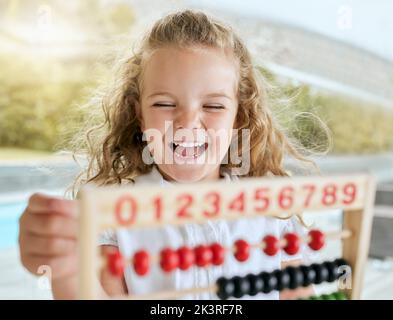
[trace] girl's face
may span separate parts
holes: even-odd
[[[160,171],[166,179],[181,182],[189,182],[218,178],[220,165],[229,148],[238,106],[237,94],[238,84],[238,69],[234,61],[220,50],[211,48],[198,48],[183,50],[169,47],[156,50],[146,64],[143,75],[140,103],[137,107],[141,123],[141,128],[147,139],[149,150]]]

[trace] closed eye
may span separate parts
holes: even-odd
[[[175,106],[174,104],[170,104],[156,103],[157,104],[153,104],[153,106],[162,107],[175,107]]]
[[[226,108],[222,105],[206,105],[202,107],[205,107],[203,108],[214,109],[224,109]]]

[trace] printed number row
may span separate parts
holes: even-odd
[[[202,201],[210,208],[202,210],[202,215],[208,218],[214,218],[219,216],[225,211],[243,214],[248,210],[253,210],[253,212],[262,214],[271,208],[275,200],[279,209],[286,210],[291,210],[295,204],[295,196],[298,197],[300,191],[305,195],[303,201],[303,208],[307,209],[319,194],[318,200],[322,206],[330,207],[336,205],[350,205],[356,200],[357,190],[355,183],[348,183],[341,187],[333,183],[325,185],[320,191],[314,184],[306,184],[301,186],[300,190],[296,190],[293,186],[285,186],[272,196],[270,187],[260,187],[254,190],[252,194],[252,207],[246,207],[247,200],[246,191],[241,191],[232,199],[228,203],[224,203],[221,193],[217,191],[212,191],[205,194]],[[119,198],[115,205],[115,216],[116,220],[120,225],[127,226],[134,224],[139,213],[138,202],[132,195],[126,195]],[[176,197],[176,203],[180,204],[175,213],[177,219],[192,219],[193,215],[192,210],[195,203],[195,196],[190,193],[182,193]],[[154,220],[158,222],[162,220],[164,209],[164,201],[162,196],[156,196],[152,202]]]

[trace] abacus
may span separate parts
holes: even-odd
[[[312,250],[320,250],[324,245],[326,240],[341,239],[343,247],[342,257],[334,260],[278,270],[229,278],[221,277],[217,279],[215,285],[203,288],[193,288],[152,293],[147,295],[130,295],[125,298],[134,299],[174,299],[193,293],[208,291],[214,291],[220,299],[234,298],[261,293],[268,293],[274,290],[294,289],[324,282],[333,282],[344,274],[339,268],[349,265],[351,278],[351,286],[331,295],[324,295],[325,298],[339,299],[345,297],[352,299],[360,299],[364,269],[367,260],[372,222],[375,191],[375,182],[372,176],[365,174],[349,174],[351,175],[259,178],[244,178],[232,183],[219,181],[163,186],[145,184],[136,186],[105,187],[85,186],[80,193],[79,234],[79,298],[84,299],[98,299],[97,275],[101,268],[107,268],[115,276],[122,276],[126,264],[130,263],[135,273],[142,278],[147,274],[152,264],[156,264],[165,272],[171,272],[175,269],[186,270],[192,266],[201,267],[211,267],[225,263],[225,255],[232,254],[241,263],[245,263],[251,253],[251,249],[259,249],[260,253],[272,256],[282,249],[289,255],[298,253],[300,243],[307,243]],[[269,234],[262,236],[260,243],[249,243],[243,239],[239,239],[230,247],[225,247],[219,243],[201,244],[194,248],[183,246],[179,248],[163,248],[159,253],[153,254],[143,250],[136,251],[131,257],[123,257],[119,250],[99,259],[98,234],[108,229],[115,230],[121,228],[159,228],[165,224],[178,225],[190,223],[205,223],[209,220],[228,219],[251,219],[258,216],[288,217],[301,212],[316,212],[328,209],[343,209],[342,230],[330,233],[315,229],[309,231],[305,237],[300,237],[294,233],[286,233],[281,240]]]

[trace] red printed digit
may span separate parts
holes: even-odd
[[[236,211],[240,213],[244,213],[245,209],[245,194],[246,193],[242,192],[234,198],[229,204],[229,210]]]
[[[255,190],[254,199],[256,203],[258,200],[259,206],[255,206],[254,209],[257,212],[261,212],[265,211],[269,208],[270,202],[269,196],[266,194],[270,191],[269,188],[263,187]]]
[[[278,197],[278,203],[280,208],[286,210],[292,207],[293,203],[293,194],[294,190],[293,187],[289,186],[281,189],[281,190]]]
[[[154,208],[155,218],[157,221],[160,221],[162,216],[162,199],[159,195],[158,197],[154,198],[153,201]]]
[[[119,224],[124,226],[127,225],[127,226],[132,225],[135,221],[137,213],[137,204],[134,198],[128,195],[126,195],[119,198],[115,205],[115,215],[116,219]],[[129,210],[125,211],[124,212],[123,206],[128,204],[130,206]]]
[[[205,198],[207,202],[208,202],[212,205],[213,209],[210,211],[205,210],[204,209],[203,214],[208,217],[212,217],[216,216],[220,213],[221,199],[220,194],[217,192],[211,192],[207,194],[206,194]]]
[[[357,193],[357,189],[355,184],[353,183],[347,183],[343,188],[343,192],[345,196],[343,203],[348,205],[349,204],[353,203],[355,201]]]
[[[309,206],[313,195],[316,189],[316,187],[317,186],[309,184],[311,185],[304,185],[303,188],[307,193],[306,198],[304,203],[304,207],[308,207]]]
[[[324,205],[328,206],[333,205],[336,203],[337,199],[337,186],[333,184],[328,184],[323,188],[322,203]]]
[[[180,218],[192,218],[192,216],[190,212],[188,212],[188,211],[194,200],[192,195],[190,194],[183,194],[177,197],[177,199],[178,202],[183,202],[183,204],[179,209],[177,213],[177,217]]]

